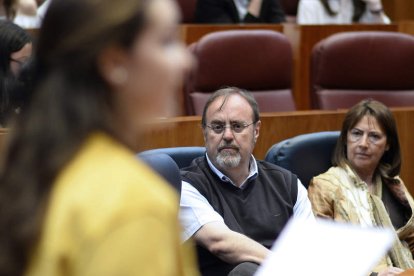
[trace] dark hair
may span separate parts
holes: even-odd
[[[203,111],[201,124],[204,129],[206,126],[206,117],[207,111],[209,107],[216,99],[220,97],[224,97],[223,102],[220,108],[221,109],[224,105],[226,102],[228,97],[232,95],[239,95],[245,99],[249,104],[252,108],[253,118],[252,118],[254,123],[258,122],[260,119],[260,114],[258,105],[256,101],[250,92],[241,89],[236,87],[227,87],[229,88],[225,88],[218,90],[211,95],[207,101],[205,105]]]
[[[352,0],[354,9],[352,20],[352,22],[356,23],[359,22],[364,13],[366,9],[366,4],[364,1],[360,0]],[[336,16],[337,14],[337,12],[333,11],[329,4],[329,0],[320,0],[327,13],[331,16]]]
[[[54,181],[58,174],[77,152],[87,137],[95,131],[102,131],[115,136],[110,126],[112,111],[112,94],[109,86],[101,75],[98,65],[98,59],[106,48],[115,45],[128,50],[144,27],[146,22],[146,0],[53,0],[44,19],[39,35],[38,47],[35,53],[33,83],[30,102],[17,119],[15,124],[5,153],[0,173],[0,275],[22,275],[28,263],[29,254],[38,241],[50,192]]]
[[[8,114],[18,107],[14,99],[13,93],[16,88],[18,80],[18,76],[15,76],[11,70],[10,66],[11,58],[11,54],[20,50],[27,44],[32,42],[30,35],[24,30],[15,24],[9,21],[0,21],[0,123],[4,125]]]
[[[336,146],[333,158],[333,165],[343,167],[349,163],[347,159],[347,137],[348,133],[364,116],[369,115],[375,118],[386,135],[389,148],[382,157],[375,173],[380,175],[385,184],[393,184],[399,182],[394,178],[399,175],[401,167],[401,157],[399,139],[395,120],[390,110],[383,104],[377,101],[368,99],[360,102],[351,108],[346,115],[343,123],[341,133]]]

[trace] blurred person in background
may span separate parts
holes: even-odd
[[[363,23],[368,23],[389,24],[390,20],[383,11],[381,0],[300,0],[298,8],[298,24],[340,24]]]
[[[413,215],[414,201],[400,177],[401,159],[399,140],[395,120],[390,110],[381,103],[373,100],[366,100],[359,103],[349,110],[344,119],[341,133],[337,143],[333,158],[333,166],[326,172],[312,179],[308,191],[313,210],[316,216],[342,222],[348,222],[366,227],[382,227],[395,229],[395,243],[389,252],[374,269],[373,275],[398,275],[404,270],[414,267],[412,252],[414,252],[414,219]]]
[[[13,21],[20,26],[24,28],[35,27],[30,24],[36,17],[38,5],[35,0],[0,0],[0,20],[8,20]]]
[[[6,118],[20,107],[19,98],[15,93],[20,81],[19,76],[22,69],[30,59],[32,54],[32,39],[28,33],[18,26],[10,21],[0,21],[0,123],[3,127],[6,122]]]
[[[0,176],[0,275],[196,275],[191,248],[181,247],[177,197],[173,190],[145,164],[135,158],[135,151],[139,144],[139,135],[146,130],[145,123],[169,110],[174,90],[180,87],[186,72],[193,63],[183,44],[178,41],[177,26],[179,19],[176,6],[172,0],[53,0],[45,17],[34,55],[32,96],[30,102],[13,124],[12,133],[2,157]]]
[[[203,0],[198,0],[196,5],[195,20],[198,23],[215,23],[219,24],[228,23],[281,23],[285,21],[285,16],[279,0]]]

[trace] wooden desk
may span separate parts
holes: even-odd
[[[399,32],[406,33],[412,35],[414,35],[414,21],[402,21],[398,23],[399,28]],[[414,4],[414,1],[413,2]]]
[[[217,24],[211,25],[213,24],[181,24],[180,27],[180,31],[181,37],[183,42],[188,45],[197,41],[205,35],[213,32],[231,30],[258,30],[256,29],[272,30],[278,32],[283,32],[283,25],[269,24],[226,24],[222,25]]]
[[[347,111],[318,111],[304,111],[280,113],[270,113],[261,115],[262,125],[260,131],[260,136],[257,142],[254,152],[255,157],[263,160],[269,148],[274,144],[286,139],[302,134],[323,131],[327,131],[340,130],[344,116]],[[197,116],[179,117],[161,120],[152,124],[154,129],[139,139],[143,150],[166,147],[193,146],[204,146],[204,143],[201,126],[201,118]],[[397,109],[392,109],[396,120],[399,134],[402,156],[402,169],[401,176],[409,190],[414,196],[414,174],[411,172],[414,167],[414,131],[412,131],[414,124],[414,108],[399,108]],[[8,135],[7,129],[0,129],[0,146],[2,146]]]
[[[398,31],[398,26],[394,24],[388,25],[353,24],[351,25],[307,25],[285,24],[284,27],[284,34],[288,37],[292,44],[294,57],[293,91],[296,104],[299,110],[304,110],[311,109],[310,78],[310,64],[312,49],[318,42],[336,33],[355,31]]]
[[[262,124],[260,135],[253,154],[259,159],[263,159],[268,149],[274,144],[283,140],[302,134],[323,131],[340,130],[345,111],[301,111],[297,112],[277,113],[262,114],[261,118]],[[148,149],[166,147],[189,146],[204,146],[201,125],[200,127],[201,117],[179,117],[164,120],[155,124],[159,128],[147,134],[142,141],[143,150]],[[414,174],[410,173],[414,165],[414,150],[413,146],[414,136],[412,129],[414,125],[414,108],[405,108],[403,109],[393,109],[393,110],[398,127],[403,158],[402,177],[412,194],[414,194]]]
[[[393,22],[398,22],[402,20],[413,20],[414,18],[414,1],[412,0],[385,0],[387,1],[382,1],[383,6],[386,13],[390,18]]]

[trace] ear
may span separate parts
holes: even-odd
[[[115,88],[120,88],[125,84],[129,77],[127,67],[127,62],[128,60],[126,51],[122,49],[118,46],[112,45],[103,50],[98,59],[98,68],[104,80],[111,86]]]
[[[385,150],[386,151],[388,151],[390,148],[389,144],[387,144]]]
[[[207,141],[207,131],[206,127],[202,127],[203,137],[205,145]]]
[[[256,143],[257,140],[259,136],[261,124],[261,123],[260,119],[255,125],[254,132],[254,142]]]

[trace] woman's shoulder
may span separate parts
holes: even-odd
[[[103,245],[124,246],[133,254],[135,249],[129,250],[129,245],[135,246],[137,241],[141,247],[146,240],[150,244],[154,239],[161,238],[161,233],[170,233],[172,239],[179,235],[177,218],[178,212],[178,199],[173,190],[164,181],[142,162],[135,158],[135,154],[108,137],[99,135],[89,139],[57,178],[51,191],[43,225],[42,236],[39,242],[33,262],[33,271],[45,271],[56,268],[58,264],[57,259],[64,257],[75,262],[67,264],[76,267],[82,263],[77,262],[73,256],[87,256],[101,252],[105,252]],[[40,273],[36,275],[44,275],[48,273]],[[146,234],[146,239],[141,237]]]
[[[320,185],[325,186],[338,187],[344,184],[348,179],[348,174],[346,170],[345,169],[338,166],[334,166],[330,168],[325,172],[319,175],[314,177],[311,181],[312,186],[313,185]]]
[[[100,212],[93,206],[101,206],[108,210],[108,214],[119,212],[133,212],[135,216],[155,208],[159,210],[150,212],[163,214],[175,211],[175,204],[178,200],[169,185],[146,165],[135,157],[134,153],[112,139],[103,135],[98,135],[89,139],[72,161],[62,172],[56,181],[53,191],[55,197],[60,198],[60,204],[66,203],[76,208],[89,208],[93,211]]]

